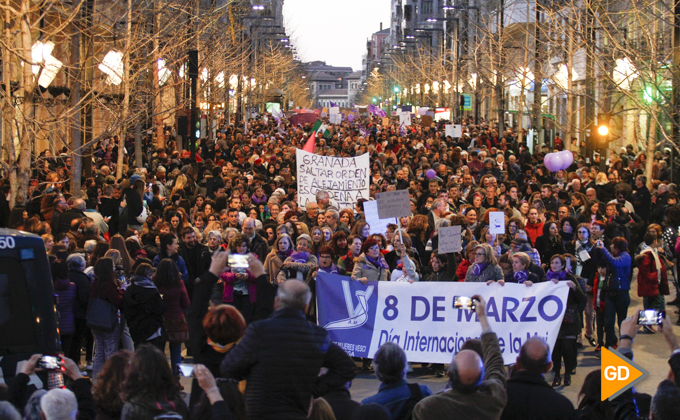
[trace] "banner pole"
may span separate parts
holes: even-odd
[[[404,244],[401,230],[400,217],[397,217],[398,230],[401,243]]]

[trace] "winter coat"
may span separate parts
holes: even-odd
[[[543,223],[539,221],[538,223],[527,222],[525,226],[525,230],[527,234],[528,238],[531,242],[532,246],[536,247],[537,238],[543,234]]]
[[[234,284],[238,281],[236,277],[236,273],[232,272],[231,267],[228,267],[225,271],[221,273],[220,278],[223,280],[224,284],[223,294],[222,298],[223,302],[229,303],[233,302]],[[247,285],[249,299],[251,303],[255,302],[257,297],[256,294],[255,278],[248,274],[248,278],[246,281],[246,287]]]
[[[91,283],[90,278],[83,272],[79,270],[69,270],[69,280],[76,285],[76,293],[73,310],[75,320],[76,319],[86,319],[87,309],[90,295]]]
[[[70,282],[68,278],[54,279],[54,290],[57,297],[57,301],[56,308],[58,313],[59,329],[59,333],[62,335],[69,335],[75,333],[74,308],[74,303],[76,300],[77,289],[75,284]]]
[[[282,268],[277,275],[277,283],[281,283],[289,279],[295,278],[304,282],[307,274],[312,270],[318,266],[318,261],[315,255],[310,252],[307,257],[306,262],[302,263],[293,261],[292,257],[288,257],[284,262],[290,261],[293,264],[288,268]]]
[[[251,323],[241,341],[228,352],[221,365],[222,377],[248,381],[245,396],[248,419],[306,419],[312,396],[321,396],[333,389],[338,389],[354,378],[354,363],[344,350],[332,342],[326,330],[322,327],[306,321],[302,311],[291,308],[284,308],[277,311],[268,319]],[[319,375],[321,367],[329,368],[326,373]]]
[[[547,235],[543,235],[537,238],[535,243],[535,247],[539,252],[541,259],[541,263],[550,265],[550,258],[554,255],[561,254],[565,254],[565,249],[563,244],[561,240],[553,240]]]
[[[467,259],[463,259],[461,263],[458,266],[456,270],[456,276],[458,281],[465,281],[465,279],[468,269],[472,266],[472,262],[471,261]]]
[[[632,271],[632,262],[630,254],[625,251],[613,256],[610,253],[606,248],[599,248],[601,254],[609,263],[613,269],[612,273],[614,274],[617,285],[616,289],[629,291]]]
[[[490,280],[495,281],[502,280],[504,279],[502,271],[499,265],[495,264],[487,264],[478,276],[474,274],[474,269],[477,264],[472,264],[468,269],[465,278],[465,282],[486,282]]]
[[[567,274],[564,280],[559,281],[572,281],[575,285],[574,289],[569,288],[569,292],[564,317],[558,334],[558,338],[562,338],[571,337],[575,338],[581,333],[581,323],[579,305],[585,305],[587,298],[586,296],[573,275]]]
[[[173,412],[179,414],[185,419],[189,419],[189,411],[184,401],[181,399],[174,401],[169,401],[165,399],[162,401],[155,401],[141,400],[137,398],[134,398],[124,404],[120,419],[123,420],[145,420],[152,419],[164,413]]]
[[[158,290],[151,280],[145,277],[133,276],[132,283],[125,291],[123,301],[123,308],[129,328],[131,337],[135,343],[142,343],[146,341],[163,327],[164,320],[165,306]]]
[[[182,279],[186,285],[189,280],[189,276],[187,267],[185,262],[183,258],[177,253],[170,256],[163,256],[159,253],[154,258],[153,263],[156,268],[160,262],[162,258],[169,258],[173,260],[176,264],[179,271]]]
[[[190,301],[184,283],[180,282],[179,287],[159,287],[158,290],[162,298],[162,301],[165,307],[164,319],[175,320],[184,319],[184,310],[188,309],[190,305]]]
[[[385,281],[389,278],[390,274],[389,268],[377,267],[367,260],[365,254],[362,253],[355,261],[353,270],[351,276],[356,279],[362,278],[366,278],[370,281]],[[384,257],[380,254],[380,258],[384,261]],[[387,265],[386,261],[384,265]]]
[[[272,284],[277,284],[276,278],[283,265],[283,261],[276,251],[273,248],[272,251],[269,253],[264,261],[264,268]]]
[[[638,297],[652,297],[660,295],[670,295],[669,289],[667,269],[665,264],[663,258],[659,257],[661,280],[658,276],[659,272],[653,255],[651,249],[647,248],[647,251],[640,254],[641,258],[638,262],[638,275],[637,279],[638,285]]]
[[[515,372],[506,384],[507,394],[507,403],[499,420],[537,420],[541,419],[564,420],[572,420],[574,411],[574,406],[568,398],[558,393],[547,383],[542,375],[522,370]]]

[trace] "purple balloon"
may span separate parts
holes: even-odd
[[[349,116],[348,114],[348,121],[351,123],[353,121],[354,117],[351,113]]]
[[[554,154],[553,153],[549,153],[547,154],[546,154],[543,161],[544,165],[548,170],[552,172],[552,159]]]
[[[428,179],[432,179],[436,177],[436,173],[435,170],[431,169],[428,169],[426,172],[426,176]]]
[[[560,153],[563,159],[563,164],[561,169],[565,169],[569,168],[572,164],[574,160],[573,155],[570,151],[566,150],[561,152]]]
[[[558,153],[553,153],[553,156],[551,160],[551,164],[552,168],[549,168],[551,172],[556,172],[561,169],[563,168],[564,160],[563,156]]]

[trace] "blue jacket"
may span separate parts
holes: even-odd
[[[361,404],[369,404],[374,403],[382,406],[390,412],[391,419],[397,419],[402,417],[402,411],[406,408],[408,400],[411,398],[411,392],[406,380],[402,379],[402,381],[396,384],[387,385],[381,382],[378,393],[363,400]],[[427,385],[419,385],[423,398],[433,394]]]
[[[169,258],[173,260],[176,264],[179,271],[181,275],[182,280],[187,284],[189,277],[187,267],[185,262],[183,258],[178,254],[174,254],[169,257],[165,256],[162,258]],[[157,267],[161,259],[161,255],[157,254],[153,261],[154,266]]]
[[[606,248],[600,248],[602,254],[613,268],[616,278],[619,282],[621,290],[630,290],[630,282],[632,271],[632,260],[630,254],[625,251],[620,253],[616,256],[612,256]]]

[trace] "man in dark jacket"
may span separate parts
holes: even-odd
[[[508,380],[506,386],[508,399],[500,420],[520,419],[524,420],[541,419],[571,419],[574,411],[573,404],[564,396],[556,392],[545,380],[543,375],[551,369],[552,365],[549,346],[542,340],[538,338],[531,338],[524,343],[516,360],[517,372]]]
[[[82,199],[76,199],[73,203],[73,207],[69,210],[61,215],[59,219],[58,232],[52,234],[67,232],[71,229],[72,221],[78,219],[82,219],[87,217],[84,212],[86,208],[86,202]]]
[[[636,177],[635,184],[636,188],[633,192],[633,196],[632,203],[637,215],[646,222],[648,221],[650,216],[652,199],[650,191],[646,185],[647,179],[643,174]]]
[[[251,323],[242,340],[228,352],[220,367],[223,377],[248,380],[245,397],[249,419],[307,419],[311,398],[321,396],[353,379],[355,365],[349,356],[337,345],[332,342],[325,329],[306,321],[305,317],[311,297],[310,289],[304,282],[289,280],[279,286],[275,302],[276,311],[271,318]],[[256,265],[251,262],[251,274],[256,277],[265,273],[261,264]],[[327,368],[327,373],[319,375],[321,367]],[[252,272],[254,266],[262,272]]]
[[[201,274],[201,255],[207,250],[206,246],[199,243],[196,239],[196,234],[192,227],[186,227],[182,229],[182,243],[180,246],[179,253],[185,262],[188,274],[188,280],[186,283],[187,292],[190,298],[193,293],[193,287],[195,279]]]
[[[250,242],[250,247],[249,251],[256,255],[260,260],[260,261],[264,262],[267,254],[267,244],[266,240],[256,233],[255,228],[255,220],[249,217],[244,220],[242,227],[243,234],[249,238]]]
[[[92,336],[86,320],[87,310],[89,300],[91,283],[89,278],[84,272],[86,265],[86,261],[82,254],[70,254],[66,261],[69,269],[68,276],[70,281],[76,285],[76,293],[73,310],[75,325],[75,330],[70,351],[67,356],[78,364],[80,363],[83,340],[88,342],[87,338]]]
[[[164,341],[163,336],[163,316],[165,312],[165,308],[158,290],[152,281],[153,269],[149,264],[140,264],[131,280],[132,284],[126,289],[123,299],[123,309],[135,347],[145,344],[151,344],[162,350],[161,345]]]

